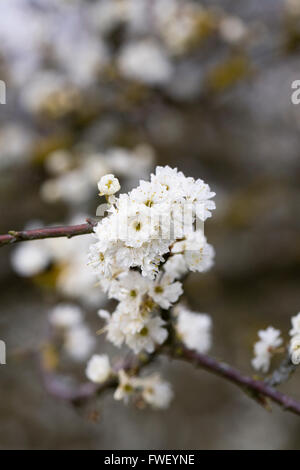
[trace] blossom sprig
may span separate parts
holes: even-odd
[[[143,276],[153,279],[157,276],[160,264],[164,261],[164,256],[170,253],[170,248],[177,241],[184,239],[179,248],[184,251],[187,256],[192,251],[198,251],[199,256],[191,262],[194,270],[203,270],[203,258],[212,254],[207,252],[206,240],[203,234],[203,230],[199,228],[199,223],[203,223],[211,215],[211,211],[215,208],[215,203],[211,200],[215,195],[202,180],[186,177],[180,171],[167,167],[157,167],[156,173],[151,175],[151,182],[141,181],[139,186],[127,194],[121,194],[111,206],[109,216],[101,220],[95,228],[95,234],[98,241],[91,249],[90,261],[97,274],[104,278],[111,279],[119,273],[134,268],[139,268]]]
[[[252,361],[252,365],[256,370],[260,370],[264,373],[268,372],[270,365],[271,360],[273,355],[278,352],[278,348],[282,345],[283,341],[280,336],[281,332],[270,326],[265,330],[260,330],[258,333],[260,340],[254,344],[254,352],[255,356]]]
[[[95,230],[97,241],[91,248],[89,260],[99,279],[100,284],[110,297],[120,301],[113,314],[105,313],[107,337],[114,344],[119,347],[124,343],[136,353],[143,351],[152,352],[156,344],[162,344],[167,337],[165,323],[159,315],[159,309],[169,309],[183,293],[182,283],[176,278],[188,271],[205,271],[212,265],[213,249],[207,242],[202,230],[197,229],[197,220],[204,222],[210,215],[216,204],[210,199],[215,195],[203,181],[185,177],[182,172],[168,167],[157,167],[156,173],[151,175],[151,182],[141,181],[139,186],[127,194],[121,194],[111,206],[109,215],[100,221]],[[114,179],[113,175],[101,179],[98,187],[105,187],[108,181],[112,186]],[[172,271],[173,260],[181,265]],[[164,260],[168,254],[168,262]],[[99,314],[103,317],[102,309]]]
[[[215,204],[210,200],[213,195],[203,181],[202,200],[197,194],[192,198],[179,192],[167,201],[157,198],[156,189],[139,203],[134,198],[148,182],[141,182],[140,186],[126,195],[110,195],[108,215],[95,228],[96,243],[91,246],[90,262],[99,280],[98,284],[109,298],[119,302],[113,314],[101,308],[98,315],[107,322],[103,329],[108,339],[118,346],[127,345],[136,355],[136,366],[128,365],[125,359],[119,367],[114,366],[106,355],[94,355],[87,364],[86,374],[90,381],[76,389],[62,387],[54,376],[45,374],[45,384],[51,393],[76,403],[108,388],[115,388],[115,400],[132,401],[139,406],[148,404],[155,408],[165,408],[169,403],[173,394],[171,386],[156,373],[149,376],[140,376],[141,369],[161,354],[191,362],[228,380],[250,392],[253,397],[263,404],[262,397],[268,397],[274,402],[295,413],[300,415],[300,403],[290,397],[279,392],[274,387],[286,381],[300,362],[300,313],[292,318],[291,340],[288,347],[289,357],[264,381],[245,376],[236,369],[205,354],[211,346],[212,321],[209,315],[193,312],[183,304],[176,305],[183,292],[183,278],[191,271],[204,272],[213,265],[214,250],[207,242],[202,230],[197,223],[208,218]],[[273,354],[284,352],[281,332],[272,327],[259,332],[260,339],[256,344],[253,365],[257,370],[268,371]],[[89,232],[91,228],[76,225],[72,227],[57,227],[13,233],[11,241],[6,235],[2,237],[4,243],[31,240],[39,240],[50,237],[74,236]],[[69,333],[78,332],[78,326],[83,326],[81,311],[61,306],[49,316],[51,324],[66,339]],[[171,174],[171,181],[177,177],[181,181],[178,189],[182,190],[184,181],[198,186],[200,180],[189,179],[179,172],[166,167],[157,169],[156,174],[151,177],[150,185],[158,174],[162,177],[160,184],[170,197],[171,184],[166,181]],[[144,215],[150,219],[150,231],[144,230],[142,237],[127,238],[122,231],[118,234],[116,220],[131,223],[129,235],[139,232],[141,228],[136,221],[141,211],[139,204],[146,206]],[[81,349],[83,336],[77,333],[73,342],[65,342],[66,352],[74,351],[74,359]],[[147,271],[140,260],[143,249],[149,258],[148,263],[152,268]],[[167,224],[171,224],[170,238],[164,237]],[[121,213],[129,200],[129,213]],[[112,228],[112,237],[107,236],[105,228]],[[162,243],[167,249],[157,257]],[[104,249],[100,252],[98,243],[104,243]],[[123,258],[129,255],[129,262],[123,263]],[[156,230],[159,234],[159,238],[152,237]],[[189,223],[187,231],[184,223],[187,219]],[[155,259],[150,258],[151,250]],[[101,240],[100,226],[103,230]],[[155,208],[154,214],[149,209]]]
[[[276,354],[284,352],[286,348],[288,351],[288,357],[287,366],[292,365],[296,366],[300,364],[300,312],[291,318],[292,327],[289,332],[291,338],[285,349],[283,346],[283,340],[281,336],[281,331],[276,329],[271,326],[264,330],[260,330],[258,333],[260,340],[254,344],[254,352],[255,356],[252,360],[252,365],[256,370],[260,370],[266,374],[269,370],[272,357]]]
[[[173,396],[172,386],[169,383],[163,380],[159,374],[154,374],[144,377],[138,377],[134,375],[131,375],[123,369],[116,372],[113,369],[110,364],[109,357],[105,355],[94,355],[88,362],[86,370],[86,374],[89,379],[96,384],[103,384],[110,378],[117,378],[118,384],[115,390],[114,397],[117,400],[122,400],[126,404],[133,400],[141,400],[145,405],[148,404],[154,408],[158,409],[167,408]]]
[[[89,264],[96,274],[101,288],[107,294],[108,298],[117,300],[118,304],[112,313],[106,310],[100,309],[98,314],[106,322],[101,331],[106,333],[107,339],[117,347],[125,345],[136,354],[144,353],[151,354],[168,339],[170,324],[162,316],[162,312],[171,309],[183,293],[181,278],[191,271],[205,272],[213,265],[214,249],[208,244],[203,231],[203,223],[210,215],[216,204],[211,200],[215,195],[204,181],[186,176],[181,172],[168,166],[156,168],[149,181],[140,181],[140,185],[127,194],[113,195],[120,189],[118,180],[112,174],[102,177],[98,185],[101,195],[105,195],[109,203],[108,215],[101,220],[94,229],[96,241],[90,248]],[[118,373],[119,384],[114,397],[128,402],[128,395],[142,390],[141,395],[146,403],[159,407],[168,402],[171,395],[170,387],[156,375],[147,379],[128,376],[125,371]],[[187,310],[182,309],[176,312],[178,337],[190,347],[198,351],[207,351],[211,343],[211,320],[209,316],[196,314]],[[91,360],[87,369],[87,376],[92,382],[105,375],[103,371],[107,365],[99,357]],[[97,373],[97,367],[103,370]]]

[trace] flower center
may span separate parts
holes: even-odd
[[[131,290],[129,296],[130,294],[130,297],[134,298],[138,295],[137,294],[136,290],[132,289],[134,290]]]
[[[160,286],[156,286],[154,290],[155,290],[155,293],[159,294],[163,293],[164,289]]]
[[[149,199],[149,201],[148,199],[145,203],[146,206],[151,208],[153,205],[153,201]]]
[[[147,336],[149,331],[147,327],[143,327],[141,331],[140,330],[140,335],[145,337],[146,336]]]

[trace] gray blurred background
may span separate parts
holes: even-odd
[[[149,26],[142,23],[145,16],[136,14],[134,27],[122,16],[103,26],[104,10],[99,10],[99,22],[94,26],[95,6],[103,1],[37,1],[0,2],[0,78],[7,82],[7,105],[0,105],[0,233],[22,228],[33,219],[48,224],[67,221],[77,212],[94,216],[97,203],[97,187],[84,202],[72,204],[59,200],[50,203],[41,197],[41,187],[49,177],[46,161],[52,151],[64,149],[74,155],[83,143],[91,145],[94,152],[105,153],[112,147],[131,149],[146,143],[156,155],[154,163],[176,166],[187,175],[204,178],[216,193],[217,209],[205,227],[207,237],[216,249],[216,264],[209,273],[191,275],[186,282],[186,296],[193,310],[211,314],[214,322],[214,343],[211,354],[253,375],[250,362],[258,330],[271,325],[282,330],[287,340],[291,316],[300,311],[300,217],[300,150],[299,141],[300,107],[291,103],[291,83],[300,78],[300,2],[275,0],[188,2],[202,8],[196,35],[176,52],[162,41],[154,19]],[[164,361],[155,365],[173,385],[175,398],[167,411],[140,410],[118,403],[108,394],[78,409],[49,396],[43,385],[35,350],[47,335],[47,311],[62,298],[45,274],[33,279],[19,276],[11,266],[12,247],[3,247],[1,251],[0,278],[0,338],[7,342],[7,366],[0,366],[0,448],[8,449],[299,449],[300,419],[274,406],[270,414],[231,384],[186,364]],[[172,77],[162,84],[122,76],[116,65],[116,58],[125,44],[142,38],[158,37],[173,67]],[[35,89],[28,95],[28,88],[46,68],[58,73],[74,87],[74,96],[64,98],[68,88],[64,87],[49,97]],[[105,64],[77,80],[92,46],[84,33],[92,31],[92,41],[102,40],[108,50]],[[296,373],[280,390],[300,399],[300,375]],[[236,34],[220,33],[220,19],[235,17]],[[93,331],[97,330],[96,307],[87,308]],[[59,62],[55,54],[66,43],[66,56]],[[128,189],[138,182],[138,177],[126,175]],[[20,128],[22,136],[7,132],[8,125]],[[102,336],[97,347],[100,351],[107,347]],[[44,28],[36,34],[35,28],[42,20]],[[83,378],[83,364],[75,372]]]

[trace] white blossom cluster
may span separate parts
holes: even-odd
[[[210,199],[215,195],[203,181],[185,177],[183,173],[168,167],[157,167],[156,173],[151,175],[151,182],[141,181],[139,186],[127,194],[121,194],[114,202],[109,210],[109,216],[101,220],[95,230],[98,242],[91,247],[90,261],[98,275],[106,279],[111,279],[120,273],[136,267],[141,269],[142,275],[153,280],[157,277],[159,266],[164,260],[164,256],[168,254],[179,254],[183,255],[186,268],[195,271],[203,271],[210,267],[213,251],[207,244],[202,230],[194,230],[195,222],[204,222],[210,215],[216,204]],[[106,194],[111,196],[111,190]]]
[[[283,345],[283,340],[281,336],[281,332],[271,326],[264,330],[260,330],[258,333],[260,340],[254,344],[254,352],[255,356],[252,361],[252,365],[256,370],[260,370],[264,373],[268,372],[271,360],[273,355],[282,351],[285,350],[279,347]],[[291,362],[295,365],[300,364],[300,312],[291,318],[292,329],[288,332],[291,337],[290,341],[288,345],[288,350]]]
[[[7,19],[0,26],[0,41],[2,45],[3,75],[10,78],[10,92],[14,98],[10,101],[19,105],[13,107],[30,118],[25,120],[17,116],[10,123],[6,124],[0,134],[0,169],[23,163],[25,158],[34,163],[33,154],[42,147],[37,161],[47,160],[54,144],[55,150],[63,135],[61,151],[69,150],[69,143],[64,144],[66,138],[75,131],[66,121],[49,141],[42,139],[37,118],[57,120],[74,114],[86,123],[86,117],[93,116],[87,133],[76,135],[76,146],[86,145],[86,135],[91,136],[94,130],[100,128],[104,121],[109,130],[109,142],[114,142],[117,119],[106,118],[101,109],[95,114],[94,104],[103,100],[103,96],[112,95],[113,108],[118,108],[122,99],[118,91],[127,81],[132,87],[155,88],[181,101],[195,99],[205,88],[206,78],[210,73],[210,60],[205,66],[197,60],[198,54],[193,55],[194,50],[200,50],[206,38],[213,37],[230,48],[244,47],[247,42],[251,44],[251,25],[246,25],[243,20],[222,10],[202,5],[195,0],[95,0],[91,3],[84,0],[69,1],[53,0],[12,0],[0,3],[0,16]],[[90,171],[93,166],[98,174],[102,169],[90,158],[85,158],[79,173],[76,163],[65,173],[49,179],[42,187],[41,194],[45,201],[63,200],[74,205],[91,195]],[[114,43],[115,33],[122,29],[122,35],[116,47]],[[112,93],[112,76],[117,85]],[[133,173],[138,163],[138,158],[131,167]],[[134,105],[134,98],[126,105]],[[95,144],[97,154],[100,148]],[[106,172],[115,170],[109,167]]]
[[[183,292],[182,285],[178,278],[188,271],[205,271],[211,266],[214,253],[212,248],[207,242],[202,229],[195,228],[197,219],[203,221],[212,214],[210,212],[215,206],[211,199],[214,195],[203,181],[185,177],[182,173],[168,167],[157,167],[156,173],[151,175],[151,182],[141,181],[139,186],[127,194],[121,194],[117,199],[115,195],[107,217],[102,219],[95,229],[96,242],[91,248],[89,259],[90,264],[98,276],[101,285],[110,298],[120,301],[113,314],[100,310],[99,315],[107,321],[106,329],[108,339],[119,348],[124,343],[136,353],[143,351],[153,352],[156,344],[162,344],[167,336],[166,325],[158,313],[160,308],[167,310],[177,301]],[[112,197],[111,187],[120,188],[115,178],[110,175],[100,181],[99,186],[102,190],[101,194],[105,194],[105,186],[109,185],[106,191],[108,198]],[[183,219],[187,212],[188,220]]]
[[[136,354],[145,352],[150,354],[167,339],[169,324],[161,316],[162,309],[167,311],[176,303],[183,292],[182,277],[190,271],[204,272],[212,266],[214,254],[212,246],[208,244],[203,232],[203,223],[210,215],[216,204],[211,200],[214,194],[202,180],[187,177],[181,172],[168,166],[156,168],[149,181],[140,181],[139,186],[128,193],[116,197],[115,193],[120,189],[119,181],[111,174],[103,176],[98,184],[100,195],[104,195],[109,203],[107,216],[103,218],[94,229],[97,242],[90,247],[89,264],[97,275],[101,287],[107,294],[109,299],[116,299],[118,303],[113,313],[100,309],[98,314],[106,322],[103,330],[107,335],[107,339],[118,347],[125,345]],[[193,313],[183,306],[179,306],[171,313],[174,317],[178,337],[186,346],[199,352],[207,352],[211,344],[211,331],[212,323],[209,315]],[[156,407],[165,407],[170,400],[171,388],[156,375],[146,378],[130,377],[123,370],[119,374],[119,385],[114,398],[127,400],[128,396],[140,390],[144,401]],[[87,367],[87,377],[97,383],[102,382],[112,373],[103,357],[96,356],[92,358]]]
[[[181,60],[197,45],[201,46],[203,39],[213,35],[229,45],[242,45],[249,36],[249,28],[241,19],[227,14],[220,7],[218,10],[203,6],[194,0],[156,0],[152,2],[145,0],[96,0],[88,3],[83,0],[72,2],[63,2],[59,0],[36,0],[32,3],[25,0],[11,0],[0,4],[0,15],[6,18],[5,24],[0,24],[0,40],[3,45],[4,60],[22,107],[33,114],[45,112],[59,117],[79,107],[82,103],[82,95],[92,86],[99,82],[99,77],[106,79],[107,70],[111,67],[115,67],[119,78],[136,81],[146,86],[162,86],[171,85],[172,94],[195,96],[199,89],[199,82],[191,80],[190,63],[185,63],[183,80],[177,81],[178,64],[183,71]],[[111,46],[111,35],[120,27],[124,32],[120,46],[115,50]],[[196,60],[192,65],[195,74],[200,71]],[[25,33],[22,27],[23,23],[27,25]]]
[[[173,396],[173,392],[170,384],[162,379],[159,374],[155,374],[145,377],[130,376],[122,369],[115,373],[111,367],[109,359],[107,355],[94,355],[88,362],[86,370],[86,374],[89,379],[95,383],[101,384],[108,380],[111,377],[118,377],[119,384],[115,391],[114,396],[115,400],[122,400],[126,403],[133,399],[141,399],[144,403],[149,405],[156,409],[162,409],[167,408]]]
[[[122,400],[126,403],[134,396],[138,395],[145,403],[157,409],[163,409],[168,407],[173,396],[173,392],[170,384],[162,379],[159,374],[153,374],[149,376],[140,378],[128,376],[125,371],[121,370],[118,374],[119,381],[119,385],[115,392],[114,397],[117,400]]]

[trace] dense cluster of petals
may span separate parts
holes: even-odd
[[[175,168],[158,166],[149,181],[140,181],[140,185],[128,193],[115,196],[120,187],[118,180],[111,174],[102,177],[98,185],[100,195],[105,195],[108,203],[107,214],[99,221],[94,231],[96,242],[90,247],[89,264],[96,274],[99,285],[109,298],[118,302],[114,312],[100,309],[98,315],[105,323],[102,331],[106,333],[107,339],[117,347],[127,346],[136,354],[143,352],[150,354],[167,339],[170,325],[162,318],[162,311],[167,311],[175,305],[183,293],[182,277],[190,271],[205,272],[213,265],[214,251],[204,236],[203,224],[216,206],[212,199],[215,195],[203,181],[186,176]],[[133,377],[121,370],[118,375],[119,384],[114,397],[128,402],[129,397],[139,391],[144,401],[158,408],[165,407],[169,403],[172,393],[169,385],[161,380],[157,375],[146,378]],[[200,352],[207,352],[211,343],[211,318],[205,314],[196,314],[182,307],[176,312],[177,320],[176,328],[178,336],[187,346]],[[99,383],[109,375],[110,367],[109,362],[102,356],[94,356],[88,364],[87,375],[90,380]]]

